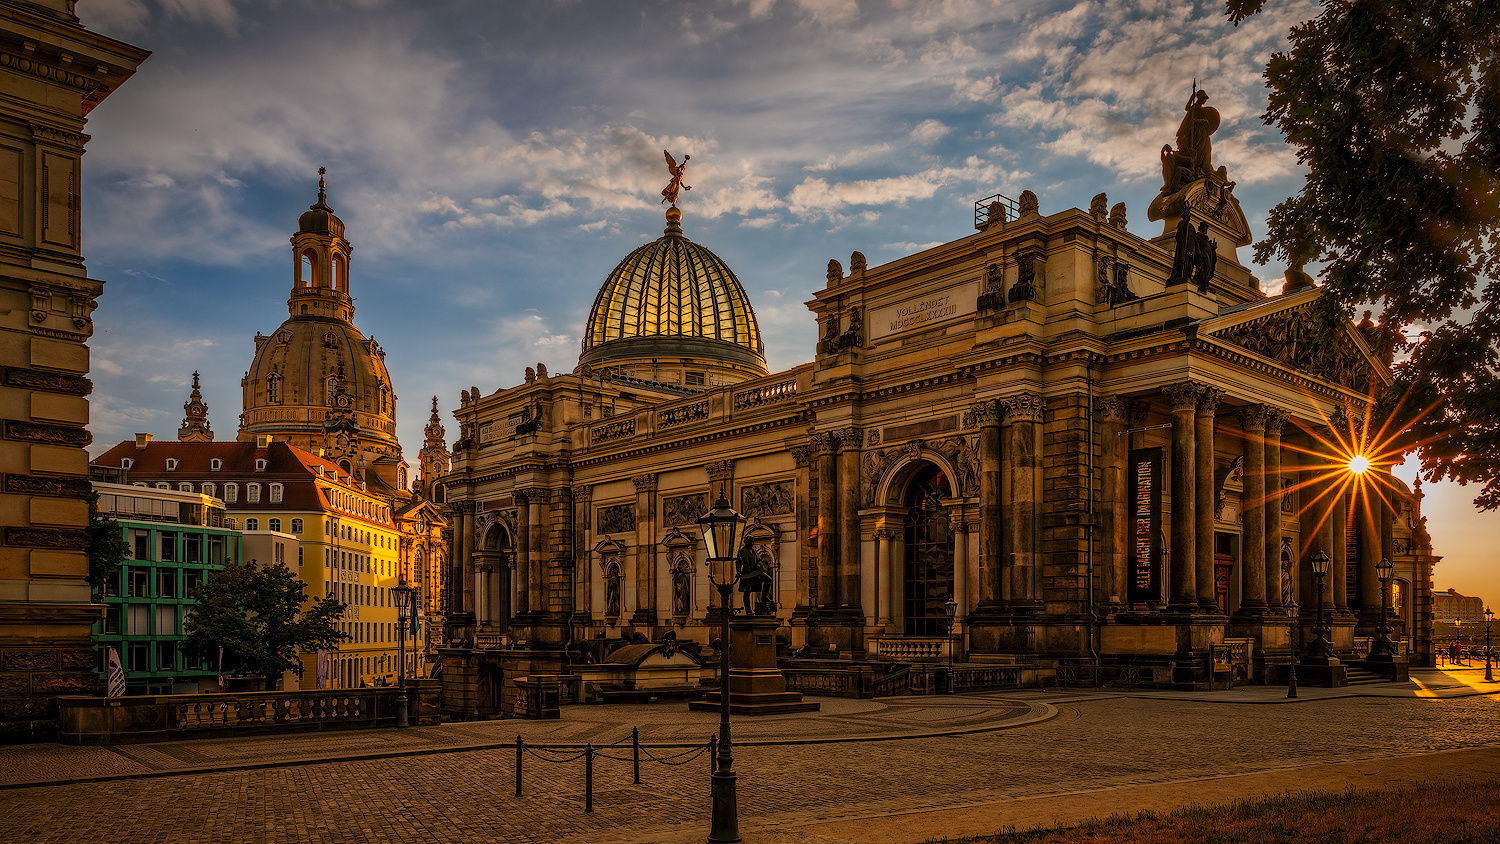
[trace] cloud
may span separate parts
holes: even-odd
[[[921,145],[929,145],[939,140],[952,132],[952,128],[935,119],[930,118],[918,124],[909,134],[912,141]]]

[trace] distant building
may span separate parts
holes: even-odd
[[[1456,619],[1465,624],[1484,622],[1485,601],[1481,598],[1463,595],[1451,588],[1445,591],[1434,593],[1434,612],[1433,617],[1436,622],[1451,624]]]
[[[126,694],[185,694],[218,691],[217,663],[185,649],[184,621],[195,602],[190,596],[195,587],[211,578],[227,561],[242,559],[241,533],[228,525],[221,500],[200,493],[96,482],[100,513],[118,521],[131,557],[103,587],[104,619],[95,623],[93,637],[98,646],[100,688],[105,681],[106,648],[116,648],[126,673]]]
[[[150,52],[87,30],[73,13],[74,0],[9,0],[0,6],[0,283],[0,498],[3,525],[0,529],[0,743],[45,740],[55,732],[55,697],[89,692],[94,686],[91,628],[101,613],[87,582],[88,469],[90,368],[88,342],[93,330],[92,315],[105,283],[89,276],[81,252],[81,170],[87,115],[132,75]]]

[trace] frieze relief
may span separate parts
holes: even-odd
[[[3,381],[7,386],[80,396],[85,396],[91,393],[93,385],[91,380],[82,376],[46,372],[16,367],[3,367]]]
[[[748,518],[760,518],[790,514],[794,512],[795,495],[793,482],[788,481],[770,482],[743,487],[741,491],[741,514]]]
[[[893,466],[907,459],[914,460],[922,458],[925,452],[935,452],[944,456],[956,469],[957,476],[953,481],[958,497],[967,498],[978,495],[977,435],[951,437],[936,441],[912,440],[894,448],[864,452],[861,470],[862,489],[861,493],[862,507],[874,506],[877,491]]]
[[[1368,391],[1372,371],[1369,363],[1348,338],[1340,338],[1341,342],[1319,343],[1314,341],[1314,321],[1304,309],[1285,311],[1234,326],[1214,334],[1217,338],[1270,358],[1290,368],[1360,391]]]
[[[631,532],[636,531],[636,518],[634,504],[621,504],[598,508],[597,533],[602,534],[609,534]]]
[[[669,528],[696,524],[698,519],[710,510],[707,494],[701,493],[664,498],[663,505],[665,516],[665,526]]]

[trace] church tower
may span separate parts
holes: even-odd
[[[183,442],[211,442],[215,439],[208,420],[208,408],[202,399],[199,374],[196,370],[193,374],[193,385],[189,400],[184,403],[185,416],[178,433],[178,441]]]
[[[451,455],[446,446],[445,438],[446,434],[438,413],[438,398],[433,396],[430,419],[424,430],[425,440],[420,454],[418,492],[423,499],[437,503],[444,503],[433,498],[435,493],[441,495],[441,489],[435,486],[437,479],[446,474],[450,468]]]
[[[329,458],[351,474],[394,498],[407,498],[405,465],[396,435],[395,395],[382,350],[373,338],[366,338],[352,322],[354,311],[349,272],[352,247],[344,237],[345,225],[327,202],[325,170],[320,167],[317,200],[302,216],[290,242],[293,261],[287,320],[270,335],[257,334],[255,356],[242,381],[244,407],[238,434],[239,441],[258,441],[263,435]]]

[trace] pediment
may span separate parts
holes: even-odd
[[[1360,329],[1353,325],[1343,326],[1335,342],[1321,341],[1315,337],[1313,306],[1321,291],[1314,289],[1254,304],[1242,310],[1205,321],[1199,329],[1199,334],[1273,360],[1286,369],[1364,393],[1370,392],[1373,379],[1386,384],[1390,376],[1383,363],[1374,355]]]

